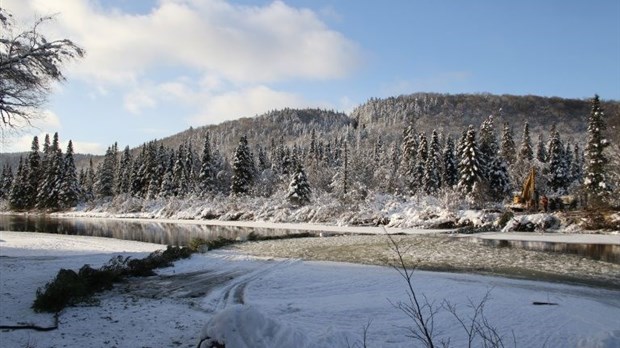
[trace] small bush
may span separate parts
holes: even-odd
[[[97,292],[111,289],[114,283],[122,281],[127,276],[147,276],[154,275],[153,269],[170,266],[174,261],[192,256],[192,249],[168,246],[166,250],[153,252],[144,259],[131,259],[120,256],[115,257],[99,269],[94,269],[85,264],[77,273],[73,270],[61,269],[54,280],[48,283],[44,287],[37,289],[35,300],[32,307],[36,312],[58,312],[68,306],[83,301]]]
[[[75,303],[84,298],[87,294],[87,288],[86,283],[74,270],[61,269],[58,273],[55,279],[48,283],[42,288],[37,289],[35,302],[32,307],[37,312],[58,312],[67,306]]]

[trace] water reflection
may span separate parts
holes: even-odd
[[[13,231],[38,232],[71,235],[94,236],[146,242],[166,245],[185,246],[189,245],[190,241],[197,238],[212,240],[221,237],[230,239],[245,238],[251,233],[268,236],[283,235],[301,232],[296,230],[290,230],[228,226],[202,225],[193,224],[165,223],[154,221],[135,221],[87,218],[60,218],[43,215],[0,215],[0,231]]]

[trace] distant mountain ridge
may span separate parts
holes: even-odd
[[[220,152],[229,158],[242,135],[246,135],[253,150],[258,146],[267,149],[275,142],[283,142],[288,145],[308,146],[313,130],[317,138],[325,141],[333,140],[360,126],[372,142],[380,137],[385,145],[400,141],[405,127],[413,122],[418,132],[430,133],[433,129],[456,138],[470,123],[477,128],[490,115],[494,115],[498,134],[504,122],[509,123],[514,132],[515,141],[519,142],[524,122],[529,122],[533,142],[538,134],[547,135],[554,124],[564,139],[583,143],[590,109],[590,101],[586,99],[568,99],[553,97],[480,94],[459,94],[415,93],[396,97],[372,98],[354,109],[349,115],[338,111],[318,109],[285,109],[271,111],[255,117],[246,117],[217,124],[193,128],[155,141],[171,148],[190,143],[197,152],[201,150],[205,133],[209,132]],[[620,143],[619,131],[620,123],[620,102],[603,100],[601,104],[609,126],[608,132],[612,142]],[[20,154],[0,154],[0,160],[16,163]],[[87,166],[89,156],[76,156],[77,167]],[[96,165],[102,156],[93,156]],[[119,151],[124,148],[124,144],[118,144]]]

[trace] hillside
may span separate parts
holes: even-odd
[[[297,144],[302,147],[307,146],[313,129],[318,137],[326,141],[342,135],[349,129],[354,129],[359,126],[367,130],[368,137],[373,141],[380,135],[387,148],[393,141],[400,141],[404,127],[412,120],[419,131],[430,133],[433,129],[456,137],[470,124],[477,127],[490,115],[494,115],[498,129],[506,121],[513,127],[516,141],[520,139],[522,127],[525,121],[529,122],[533,142],[540,132],[545,136],[554,124],[565,140],[583,142],[590,108],[589,100],[565,99],[555,97],[523,96],[480,94],[461,94],[457,95],[426,93],[418,93],[382,99],[373,98],[353,110],[349,116],[339,112],[316,109],[287,109],[269,112],[259,116],[229,121],[216,125],[193,128],[160,140],[165,146],[175,148],[184,142],[189,141],[200,149],[205,131],[211,133],[222,153],[231,155],[241,135],[247,135],[249,144],[254,148],[258,145],[267,149],[273,141],[279,141],[281,137],[287,145]],[[620,101],[603,101],[602,106],[606,114],[611,142],[620,143],[620,136],[611,126],[620,125]]]
[[[529,122],[533,142],[539,134],[546,136],[554,124],[565,140],[583,143],[587,120],[590,110],[589,100],[567,99],[552,97],[479,94],[460,94],[456,95],[429,93],[417,93],[381,99],[372,98],[352,111],[348,116],[341,112],[317,109],[287,109],[271,111],[262,115],[229,121],[220,124],[194,128],[154,141],[170,148],[175,148],[184,143],[191,143],[195,151],[199,152],[202,147],[205,132],[210,132],[215,145],[224,156],[230,158],[241,136],[246,134],[250,145],[254,150],[259,146],[266,150],[281,141],[290,147],[296,144],[301,148],[308,147],[312,130],[316,133],[317,138],[325,142],[334,141],[348,133],[351,138],[352,132],[360,127],[371,145],[380,137],[385,147],[389,148],[394,142],[400,143],[403,130],[412,120],[418,131],[429,133],[434,129],[445,135],[451,135],[456,138],[470,124],[478,127],[486,117],[494,114],[497,130],[507,121],[514,130],[515,141],[519,142],[524,122]],[[620,101],[602,101],[608,126],[608,135],[613,144],[620,144],[620,134],[617,130],[620,125]],[[16,164],[20,154],[0,154],[0,161]],[[75,156],[78,168],[87,166],[89,157]],[[103,156],[93,156],[95,166]],[[120,151],[125,144],[119,144]],[[139,152],[140,146],[132,152]]]

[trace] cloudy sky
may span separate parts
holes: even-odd
[[[185,129],[258,114],[283,107],[318,107],[348,111],[372,97],[384,97],[421,91],[455,93],[531,94],[572,98],[589,98],[596,92],[604,99],[620,100],[620,0],[429,1],[425,0],[301,0],[279,1],[236,0],[0,0],[0,6],[9,10],[25,26],[41,15],[56,14],[55,20],[43,28],[49,38],[70,38],[88,51],[85,58],[66,66],[68,81],[55,87],[37,128],[0,144],[0,152],[28,151],[33,135],[58,131],[62,141],[73,140],[77,152],[102,154],[112,142],[133,147],[153,139],[166,137]]]

